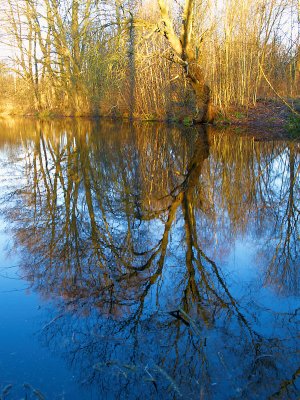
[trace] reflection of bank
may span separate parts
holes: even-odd
[[[85,380],[100,381],[107,391],[122,397],[121,391],[139,396],[144,390],[163,393],[177,396],[204,391],[214,397],[226,387],[232,396],[241,385],[246,397],[253,386],[258,393],[267,393],[287,364],[279,365],[277,348],[287,355],[287,344],[278,340],[276,346],[252,326],[260,311],[235,299],[230,290],[230,276],[224,277],[220,267],[208,256],[207,245],[217,224],[221,232],[228,230],[229,221],[237,233],[240,223],[244,232],[254,213],[269,223],[269,214],[264,212],[266,203],[263,194],[272,192],[273,180],[268,147],[253,148],[253,142],[237,138],[209,136],[204,129],[186,136],[175,128],[168,130],[150,128],[142,134],[125,126],[117,134],[108,128],[104,135],[97,131],[86,133],[93,125],[75,124],[61,135],[55,135],[51,129],[45,134],[45,126],[40,126],[34,142],[28,142],[25,172],[27,185],[13,193],[16,207],[8,205],[6,217],[12,221],[16,243],[27,251],[22,268],[33,287],[45,296],[57,299],[57,313],[45,327],[42,333],[49,346],[62,352],[68,360],[80,369]],[[251,175],[262,163],[264,170],[260,181]],[[280,156],[286,147],[277,146],[272,155]],[[258,163],[257,150],[266,160]],[[210,386],[217,379],[218,388]],[[244,182],[234,185],[238,177]],[[277,198],[269,207],[279,203]],[[172,316],[167,312],[176,310]]]

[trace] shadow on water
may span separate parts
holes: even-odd
[[[16,122],[8,130],[20,133],[13,143],[9,143],[11,137],[2,126],[1,149],[6,156],[5,167],[21,179],[7,182],[2,195],[2,212],[13,234],[16,251],[22,251],[21,271],[24,278],[49,304],[48,318],[40,328],[39,339],[53,352],[62,355],[82,385],[96,385],[102,398],[155,398],[228,399],[285,398],[296,399],[299,388],[299,354],[297,348],[299,325],[299,232],[299,143],[286,141],[256,142],[250,137],[236,136],[227,131],[215,132],[210,128],[167,128],[161,125],[131,125],[75,121],[67,123],[62,121],[48,123]],[[246,255],[245,267],[236,258],[238,242],[242,248],[240,260]]]

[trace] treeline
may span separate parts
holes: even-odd
[[[171,21],[172,27],[182,42],[185,34],[189,34],[188,44],[193,50],[195,60],[202,70],[204,78],[211,90],[213,102],[223,114],[232,106],[247,106],[254,103],[261,97],[273,97],[277,94],[294,98],[299,93],[300,71],[300,39],[299,8],[297,0],[227,0],[221,1],[203,0],[175,2],[152,1],[92,0],[7,0],[2,6],[1,12],[5,27],[5,33],[0,40],[11,48],[11,59],[0,65],[0,80],[1,86],[0,113],[49,113],[67,115],[107,115],[119,117],[134,117],[146,119],[176,119],[189,115],[196,106],[195,95],[188,82],[188,64],[183,66],[169,44],[166,24]],[[188,28],[183,24],[184,12],[192,10]],[[168,8],[169,21],[164,20],[161,3]],[[180,37],[182,26],[187,28]]]

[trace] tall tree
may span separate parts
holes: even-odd
[[[173,59],[183,67],[187,78],[191,85],[196,97],[196,104],[197,112],[194,121],[200,123],[212,121],[213,118],[211,106],[211,92],[209,87],[205,80],[203,72],[199,65],[196,54],[196,52],[191,43],[191,40],[193,28],[193,16],[194,0],[185,0],[182,17],[181,32],[179,36],[175,33],[172,19],[171,19],[168,7],[164,0],[158,0],[163,26],[163,33],[174,52]]]

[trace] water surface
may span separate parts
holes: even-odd
[[[284,139],[259,140],[250,133],[238,134],[229,130],[215,131],[211,128],[182,128],[151,124],[138,125],[80,120],[46,122],[26,120],[5,120],[0,123],[1,208],[0,265],[0,388],[6,399],[59,399],[74,400],[99,399],[297,399],[300,391],[299,333],[300,317],[299,287],[300,141]]]

